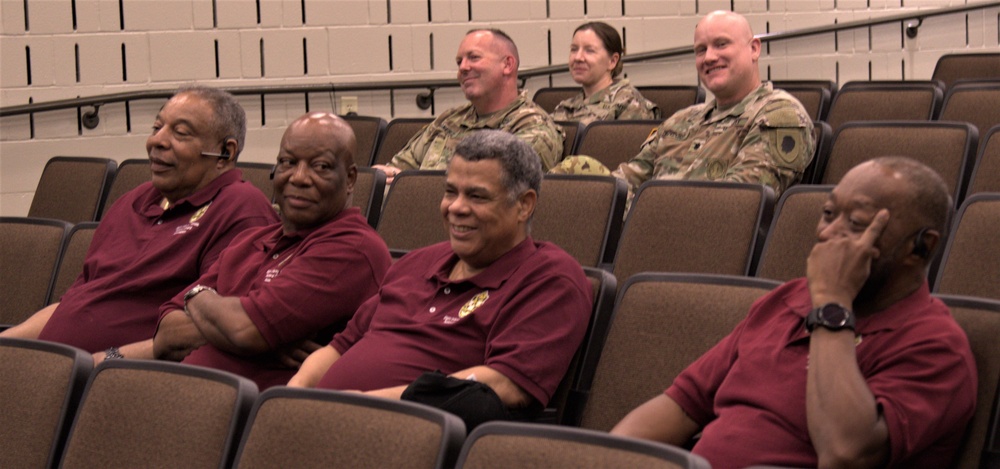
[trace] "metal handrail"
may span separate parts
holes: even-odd
[[[413,89],[427,89],[428,93],[417,96],[418,106],[427,109],[435,89],[460,86],[455,79],[425,80],[346,83],[331,83],[300,85],[282,85],[222,88],[236,95],[255,95],[384,90]],[[912,38],[916,36],[919,28],[925,18],[990,8],[1000,6],[1000,0],[925,11],[915,11],[874,19],[858,20],[833,25],[805,28],[784,32],[759,34],[755,36],[765,43],[904,21],[909,19],[917,22],[906,24],[906,34]],[[170,98],[176,89],[162,90],[146,90],[67,99],[38,103],[0,107],[0,117],[4,117],[39,112],[93,106],[95,115],[100,106],[111,103],[145,99]],[[631,63],[693,54],[692,46],[685,46],[629,55],[623,58],[623,62]],[[530,78],[568,72],[568,63],[541,67],[519,72],[519,79],[523,82]]]

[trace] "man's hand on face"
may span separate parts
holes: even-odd
[[[866,229],[858,236],[845,235],[818,242],[814,245],[807,262],[807,274],[810,292],[814,305],[820,305],[830,303],[838,303],[849,307],[869,277],[872,263],[880,256],[879,249],[875,245],[882,234],[889,220],[889,213],[887,209],[881,209]]]

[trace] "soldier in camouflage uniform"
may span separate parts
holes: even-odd
[[[544,170],[551,169],[563,156],[563,134],[561,129],[546,112],[527,98],[526,92],[517,90],[517,71],[519,60],[516,46],[507,34],[495,29],[469,31],[461,43],[456,60],[459,66],[458,78],[469,104],[446,111],[413,137],[401,151],[394,156],[388,165],[374,165],[386,173],[388,185],[401,170],[414,169],[432,170],[445,169],[459,141],[472,132],[483,129],[495,129],[507,131],[526,141],[539,156]]]
[[[761,183],[770,186],[777,195],[800,180],[814,153],[813,125],[805,110],[794,97],[759,80],[757,61],[760,51],[760,40],[754,37],[745,18],[732,12],[714,12],[702,19],[695,31],[696,64],[702,83],[716,96],[712,101],[678,111],[650,134],[636,157],[611,172],[593,158],[582,156],[568,158],[550,172],[577,174],[612,174],[628,182],[630,199],[641,184],[650,179],[690,179]]]
[[[661,112],[656,105],[642,96],[640,92],[625,79],[617,79],[623,69],[621,60],[624,54],[621,38],[614,28],[604,22],[590,22],[579,26],[574,32],[568,61],[570,72],[575,82],[583,86],[580,95],[563,101],[557,105],[552,115],[555,120],[579,121],[585,125],[598,120],[661,119]]]

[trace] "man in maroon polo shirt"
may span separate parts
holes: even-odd
[[[410,384],[424,373],[438,370],[459,379],[476,380],[492,389],[507,408],[544,406],[552,396],[585,332],[591,311],[591,287],[577,261],[551,243],[533,241],[529,234],[529,223],[535,208],[542,174],[538,158],[527,144],[504,131],[482,130],[463,139],[449,164],[440,211],[451,241],[412,251],[391,267],[378,294],[363,304],[343,332],[336,335],[331,343],[310,355],[288,385],[364,391],[377,396],[398,399]]]
[[[631,412],[611,432],[681,445],[701,431],[692,451],[705,457],[716,469],[761,465],[791,467],[874,467],[949,468],[976,406],[977,371],[968,340],[943,303],[929,295],[925,271],[946,227],[951,202],[945,182],[928,167],[907,158],[887,157],[861,164],[847,173],[825,202],[817,229],[817,242],[808,259],[807,277],[788,282],[758,300],[734,331],[681,373],[667,390]]]
[[[281,223],[244,231],[222,252],[216,264],[191,287],[164,304],[153,344],[157,357],[226,370],[253,379],[261,389],[288,382],[297,367],[286,361],[287,351],[300,352],[299,363],[307,356],[300,344],[308,344],[324,335],[326,341],[350,319],[360,304],[376,293],[392,260],[387,247],[357,208],[348,206],[358,171],[353,162],[357,144],[351,126],[335,115],[318,112],[302,116],[290,125],[282,137],[273,180],[275,199],[280,208]]]
[[[152,358],[152,339],[157,323],[159,306],[206,272],[229,242],[244,229],[273,223],[278,219],[268,200],[251,184],[243,181],[234,163],[243,147],[246,131],[245,113],[234,97],[223,91],[205,87],[192,87],[179,90],[159,111],[146,144],[153,179],[119,198],[107,212],[96,231],[86,256],[83,271],[59,302],[42,309],[23,323],[3,332],[4,336],[42,339],[74,345],[94,354],[98,362],[106,357]]]

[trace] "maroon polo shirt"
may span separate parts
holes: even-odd
[[[152,338],[157,323],[159,306],[206,272],[221,252],[237,234],[247,228],[268,225],[277,221],[277,215],[262,193],[250,183],[241,181],[241,171],[233,169],[222,174],[202,189],[181,200],[164,212],[160,205],[163,195],[148,182],[122,196],[109,210],[97,228],[85,259],[83,272],[63,296],[58,306],[40,334],[39,339],[65,343],[93,352]]]
[[[816,454],[809,437],[806,416],[806,389],[809,337],[803,322],[812,306],[806,278],[784,284],[755,302],[746,318],[725,338],[683,372],[666,391],[704,431],[692,451],[705,457],[716,468],[732,468],[758,464],[798,467],[816,467]],[[943,303],[929,295],[926,281],[920,289],[887,309],[856,321],[860,342],[856,344],[857,363],[887,423],[891,451],[889,467],[924,468],[948,467],[958,448],[976,403],[977,381],[976,366],[966,337]]]
[[[320,335],[328,339],[348,321],[363,302],[376,293],[391,263],[388,247],[361,215],[359,209],[353,207],[344,210],[329,222],[317,228],[286,235],[280,224],[245,231],[223,252],[214,266],[195,283],[216,288],[220,295],[238,297],[248,316],[272,349],[303,339],[315,339]],[[286,384],[296,370],[283,366],[273,353],[247,357],[234,355],[209,344],[194,350],[182,362],[230,371],[254,380],[261,390],[271,386]],[[183,307],[183,291],[160,308],[161,316]]]
[[[529,237],[477,275],[462,281],[449,281],[449,274],[458,259],[447,242],[414,251],[405,256],[390,268],[379,294],[364,304],[342,333],[335,336],[331,344],[341,355],[317,385],[322,388],[364,391],[408,384],[424,372],[438,370],[448,374],[475,366],[486,365],[503,374],[544,405],[548,403],[584,335],[591,313],[591,287],[579,264],[561,249],[547,242],[536,243]]]

